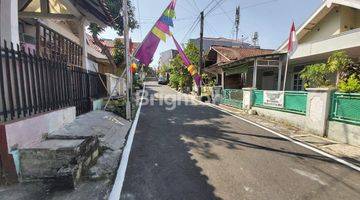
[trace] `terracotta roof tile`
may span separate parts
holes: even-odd
[[[231,61],[242,59],[247,57],[251,57],[256,56],[270,54],[274,52],[274,50],[266,49],[250,48],[232,47],[216,46],[212,46],[213,49],[223,55],[218,57],[223,57],[225,56],[227,58],[222,58],[219,60],[218,58],[218,62]],[[225,59],[228,58],[229,60]]]

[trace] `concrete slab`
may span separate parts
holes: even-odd
[[[70,140],[60,139],[50,139],[41,142],[34,145],[30,148],[28,149],[38,149],[57,150],[64,150],[68,149],[71,150],[81,145],[85,140],[86,139],[74,139]]]
[[[48,138],[82,138],[90,136],[98,136],[100,141],[100,145],[106,148],[114,150],[122,149],[124,145],[126,135],[132,123],[110,112],[98,110],[80,116],[76,118],[74,122],[68,125],[63,128],[53,132],[48,135]]]

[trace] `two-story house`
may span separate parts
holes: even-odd
[[[304,90],[303,83],[300,77],[300,71],[307,65],[316,63],[325,62],[331,54],[337,51],[344,51],[355,61],[360,61],[360,0],[326,0],[316,11],[297,31],[298,47],[290,60],[286,89],[289,90]],[[287,42],[284,42],[277,50],[281,52],[285,52],[287,48]],[[332,79],[335,83],[335,73]]]

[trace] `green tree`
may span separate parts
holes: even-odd
[[[111,28],[112,28],[116,31],[119,36],[123,35],[123,16],[121,15],[123,6],[121,0],[97,0],[100,6],[104,12],[106,16]],[[94,23],[90,23],[89,29],[94,39],[95,44],[100,47],[103,53],[105,54],[113,68],[113,73],[115,73],[117,66],[113,56],[110,51],[103,43],[99,38],[99,34],[104,31],[104,27],[102,27]],[[128,0],[127,4],[128,8],[129,20],[129,25],[130,29],[134,29],[138,27],[138,23],[135,18],[135,11],[134,13],[135,8],[131,5],[131,0]]]
[[[306,66],[301,73],[301,77],[305,82],[305,87],[327,87],[331,86],[330,78],[335,72],[336,76],[336,85],[341,92],[360,92],[360,68],[359,64],[355,64],[348,56],[344,51],[340,51],[332,54],[328,59],[327,63],[323,63]]]
[[[162,65],[161,67],[160,65],[159,72],[158,71],[159,75],[165,77],[167,72],[169,72],[169,66],[165,65]]]
[[[170,86],[183,91],[187,90],[188,87],[191,91],[191,89],[193,85],[193,79],[189,72],[188,71],[181,58],[179,54],[171,61],[170,66]],[[197,67],[197,63],[199,59],[199,50],[196,46],[196,45],[192,43],[188,43],[185,48],[184,51],[187,56],[192,64],[196,67]]]

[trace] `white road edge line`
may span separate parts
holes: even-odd
[[[119,200],[121,195],[123,185],[125,177],[127,167],[130,154],[135,132],[138,122],[141,109],[144,96],[145,88],[145,82],[144,84],[140,101],[139,107],[136,114],[135,118],[130,130],[129,134],[122,156],[121,160],[120,165],[117,171],[117,175],[111,192],[108,199],[111,200]]]
[[[196,99],[192,97],[191,99],[201,104],[206,105],[213,108],[230,115],[241,120],[251,124],[265,130],[278,136],[291,142],[313,151],[323,156],[327,157],[340,163],[357,171],[360,172],[360,167],[353,164],[335,156],[325,152],[321,150],[304,143],[284,135],[268,128],[257,123],[251,121],[239,116],[234,114],[229,110],[209,103],[205,103]],[[171,88],[172,89],[176,92],[182,95],[187,95],[182,93]]]

